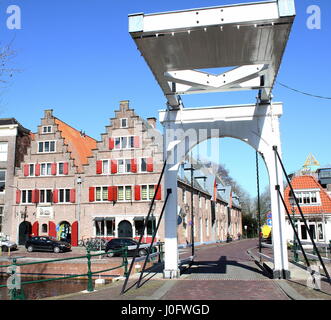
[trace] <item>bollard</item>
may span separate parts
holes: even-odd
[[[88,278],[87,291],[90,292],[94,291],[92,278],[91,265],[91,256],[89,248],[87,248],[87,265],[88,269],[87,274]]]

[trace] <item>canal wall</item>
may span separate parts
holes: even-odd
[[[86,259],[79,260],[45,263],[27,265],[19,267],[19,273],[23,276],[36,276],[39,278],[48,278],[75,275],[83,275],[75,279],[87,279],[87,275],[88,268]],[[124,275],[124,267],[115,268],[122,264],[122,259],[118,259],[110,261],[113,258],[105,260],[103,259],[91,259],[91,271],[96,272],[107,269],[116,268],[116,269],[97,274],[93,274],[93,278],[99,278],[99,276],[106,278],[115,278]],[[143,265],[144,261],[135,262],[135,263],[132,269],[132,274],[140,271]],[[21,259],[16,263],[40,262],[40,259],[37,260],[33,259]],[[0,268],[0,275],[4,276],[8,275],[7,268]],[[154,263],[150,260],[146,265],[146,269],[152,267]],[[0,266],[10,264],[10,261],[0,261]],[[129,260],[128,270],[131,262]]]

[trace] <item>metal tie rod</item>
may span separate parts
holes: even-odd
[[[140,245],[142,241],[143,235],[144,235],[151,212],[152,211],[156,196],[159,189],[160,185],[165,169],[166,168],[167,160],[165,160],[164,163],[158,182],[156,190],[155,190],[153,198],[150,206],[149,211],[145,219],[145,220],[142,232],[139,238],[139,242],[138,243],[137,248],[134,252],[133,258],[130,265],[129,270],[126,275],[126,278],[123,285],[121,292],[121,294],[124,294],[129,278],[131,274],[132,270],[137,254],[139,251]]]

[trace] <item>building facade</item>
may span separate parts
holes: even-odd
[[[47,235],[70,241],[73,246],[77,246],[80,239],[99,237],[106,239],[121,237],[139,238],[142,234],[144,242],[150,242],[164,204],[164,189],[162,180],[157,188],[163,165],[163,136],[156,128],[156,118],[141,119],[129,105],[129,101],[123,100],[98,141],[53,116],[53,110],[46,110],[39,126],[21,162],[17,164],[11,194],[11,214],[12,220],[9,224],[9,232],[11,239],[23,245],[27,238],[33,235]],[[192,241],[192,227],[195,243],[202,243],[216,241],[225,241],[228,235],[235,239],[242,233],[240,205],[230,187],[224,185],[220,177],[207,173],[201,181],[202,171],[196,169],[193,188],[186,173],[178,178],[178,243],[184,244]],[[155,202],[145,232],[143,233],[144,219],[149,211],[154,194]],[[164,226],[162,220],[156,236],[156,240],[164,240]],[[194,217],[193,224],[190,218],[191,206],[191,194],[193,194]]]
[[[15,201],[13,196],[14,186],[14,181],[15,167],[20,166],[22,160],[27,151],[28,146],[30,145],[31,139],[30,131],[22,126],[17,120],[13,118],[7,119],[0,119],[0,234],[8,235],[10,232],[9,226],[14,223],[10,205]]]
[[[298,176],[293,176],[291,182],[295,194],[307,223],[315,241],[319,242],[328,243],[331,239],[331,198],[315,177],[311,175],[302,175]],[[292,207],[290,201],[291,194],[289,185],[285,190],[284,195],[287,209],[295,223],[298,233],[300,239],[304,241],[310,241],[309,235],[297,207],[296,206]],[[287,221],[286,228],[287,240],[289,241],[294,239],[294,232],[288,219],[286,216]]]

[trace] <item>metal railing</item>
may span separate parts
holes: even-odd
[[[109,250],[114,254],[120,254],[122,257],[122,261],[120,265],[114,267],[96,271],[92,271],[91,262],[91,257],[103,256],[107,254],[106,252],[91,254],[89,248],[87,248],[87,254],[82,256],[69,257],[65,258],[42,261],[26,262],[18,262],[19,258],[14,258],[11,264],[4,265],[0,265],[0,268],[7,268],[9,275],[10,275],[5,285],[0,285],[0,288],[7,287],[11,300],[24,300],[25,298],[23,287],[27,285],[32,284],[47,282],[59,280],[71,279],[81,277],[87,277],[87,291],[90,292],[94,291],[92,276],[117,269],[124,268],[124,276],[128,277],[128,251],[137,248],[137,246],[130,246],[115,250]],[[87,272],[82,274],[78,274],[49,278],[27,281],[21,281],[21,279],[18,267],[32,265],[36,265],[81,259],[87,258]],[[159,247],[159,251],[152,254],[149,258],[154,258],[155,256],[159,256],[159,263],[163,258],[163,243],[159,243],[154,244]],[[141,257],[139,260],[148,259],[145,257]],[[141,245],[141,248],[146,246]]]

